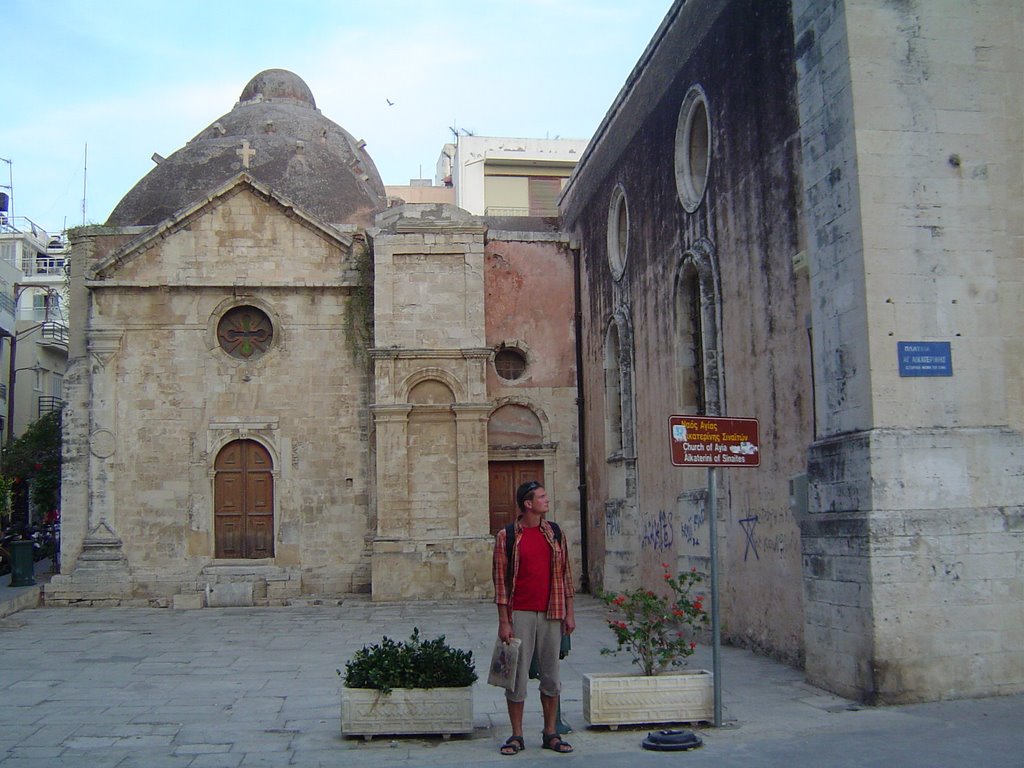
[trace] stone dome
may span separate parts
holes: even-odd
[[[270,69],[262,72],[253,77],[245,87],[239,99],[240,103],[256,100],[281,100],[288,99],[306,104],[315,109],[316,105],[312,92],[302,79],[290,71],[279,69]]]
[[[110,226],[154,225],[202,198],[242,171],[309,213],[329,223],[368,225],[376,212],[386,207],[384,185],[363,144],[317,109],[312,92],[301,78],[287,70],[271,69],[255,75],[244,88],[236,105],[168,158],[162,160],[122,198],[105,223]]]

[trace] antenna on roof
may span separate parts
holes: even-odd
[[[82,211],[82,225],[86,225],[86,203],[87,181],[87,170],[88,146],[86,141],[84,152],[83,177],[83,188]]]

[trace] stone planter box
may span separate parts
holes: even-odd
[[[376,735],[440,734],[447,740],[452,734],[471,733],[473,729],[473,707],[472,686],[462,688],[394,689],[388,695],[374,689],[342,688],[341,705],[341,731],[344,736],[363,736],[367,741]]]
[[[591,725],[609,725],[614,729],[620,725],[675,723],[688,723],[713,720],[714,714],[713,674],[705,669],[681,672],[667,673],[655,676],[625,675],[614,673],[592,673],[583,675],[583,715]]]

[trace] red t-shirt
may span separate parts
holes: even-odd
[[[519,565],[515,580],[514,590],[511,601],[513,610],[532,611],[547,611],[551,588],[551,562],[552,552],[549,544],[539,527],[524,528],[518,547],[519,557]]]

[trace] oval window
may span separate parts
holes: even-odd
[[[690,88],[680,108],[675,141],[675,171],[677,191],[681,202],[686,211],[692,213],[699,207],[705,192],[710,168],[711,154],[711,129],[706,97],[702,88],[695,84]]]
[[[609,207],[607,241],[608,259],[613,278],[618,281],[623,275],[628,256],[629,236],[629,213],[624,189],[620,183],[613,191]]]

